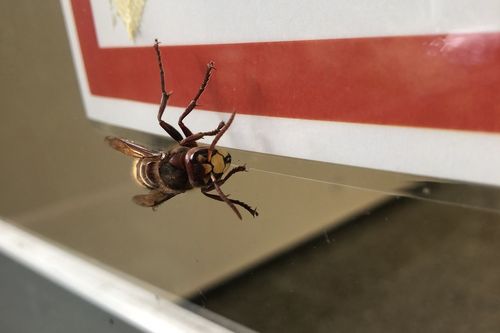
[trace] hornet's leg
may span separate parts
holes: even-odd
[[[206,72],[204,78],[200,87],[196,95],[179,118],[178,124],[186,137],[189,137],[194,134],[191,131],[183,122],[184,118],[198,105],[198,101],[205,89],[209,81],[215,66],[213,62],[208,63]]]
[[[254,217],[259,215],[256,209],[251,208],[249,205],[245,203],[238,200],[232,199],[230,199],[226,197],[228,201],[229,201],[234,204],[238,205],[246,210]],[[215,200],[220,201],[225,201],[218,195],[213,194],[202,191],[203,194],[208,197]],[[241,219],[240,215],[238,214],[237,214],[240,218]],[[233,206],[230,205],[232,209]]]
[[[221,179],[217,180],[217,184],[220,186],[221,186],[234,174],[238,172],[247,171],[245,165],[241,166],[238,166],[232,169]],[[213,183],[203,188],[203,191],[207,192],[211,191],[216,188],[215,187]]]
[[[160,71],[160,81],[162,94],[161,101],[157,117],[160,126],[175,140],[179,142],[183,139],[182,135],[172,126],[161,119],[166,107],[169,98],[172,92],[167,93],[165,89],[165,76],[162,63],[161,56],[159,48],[159,43],[157,39],[155,39],[155,43],[154,48],[156,52],[158,62]]]
[[[208,151],[208,160],[212,159],[211,158],[212,153],[215,148],[215,146],[224,133],[225,133],[232,123],[234,119],[235,115],[235,112],[233,112],[230,117],[227,123],[224,124],[220,130],[219,130],[211,144]]]
[[[217,135],[224,126],[226,124],[222,121],[221,121],[216,129],[211,131],[205,132],[201,132],[194,134],[192,134],[181,141],[178,143],[181,145],[190,147],[192,146],[196,146],[196,141],[204,137],[205,136],[210,136]]]
[[[236,214],[240,220],[242,219],[241,215],[235,206],[235,204],[240,206],[245,209],[253,216],[258,216],[258,213],[256,209],[253,209],[247,204],[238,200],[233,199],[229,199],[222,191],[217,183],[214,175],[212,173],[211,178],[218,195],[207,193],[206,189],[202,189],[202,193],[208,197],[218,201],[222,201],[226,202]]]

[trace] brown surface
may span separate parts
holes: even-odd
[[[496,214],[407,199],[401,199],[387,205],[299,248],[233,281],[198,298],[197,303],[254,329],[264,332],[446,332],[498,332],[500,322],[500,217]]]

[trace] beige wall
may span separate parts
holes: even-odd
[[[105,171],[111,161],[118,161],[118,156],[107,156],[108,151],[103,147],[102,136],[97,135],[90,123],[86,120],[79,93],[62,15],[58,1],[4,1],[0,1],[0,32],[1,36],[0,55],[0,100],[1,112],[0,133],[0,149],[3,153],[0,177],[1,196],[0,205],[0,215],[12,216],[65,198],[69,195],[82,194],[120,181],[120,174]],[[90,172],[85,182],[74,180],[80,177],[74,173],[82,171],[81,165],[87,165]],[[101,172],[106,174],[106,178],[101,176]]]

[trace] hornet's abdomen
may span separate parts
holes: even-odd
[[[151,190],[156,189],[164,190],[168,188],[168,189],[176,191],[183,191],[192,188],[184,165],[184,157],[188,149],[184,147],[179,147],[158,158],[158,157],[151,158],[147,157],[137,159],[135,166],[134,176],[139,184]]]
[[[159,187],[157,174],[156,170],[158,169],[159,161],[147,158],[140,158],[135,160],[134,165],[132,172],[134,177],[138,184],[145,187],[149,189],[155,189]]]

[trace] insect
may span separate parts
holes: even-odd
[[[134,196],[132,201],[141,206],[154,208],[177,195],[194,188],[200,188],[203,194],[212,199],[225,202],[236,214],[240,220],[242,217],[236,206],[240,207],[248,211],[254,217],[258,215],[257,211],[244,202],[230,198],[222,191],[221,187],[233,174],[247,170],[244,164],[230,169],[231,157],[229,153],[216,147],[217,143],[233,122],[236,113],[232,113],[227,122],[221,121],[216,129],[210,131],[194,133],[184,124],[184,119],[194,110],[210,79],[215,69],[214,62],[208,63],[202,83],[196,95],[178,119],[178,124],[183,133],[184,137],[172,126],[162,119],[168,100],[172,93],[165,90],[165,77],[158,40],[155,40],[154,48],[158,62],[160,74],[161,100],[157,117],[158,123],[177,144],[168,151],[150,149],[127,139],[112,137],[106,137],[107,141],[112,148],[135,159],[134,170],[134,175],[139,184],[150,190],[149,193]],[[209,146],[199,146],[196,141],[207,136],[213,136],[214,138]]]

